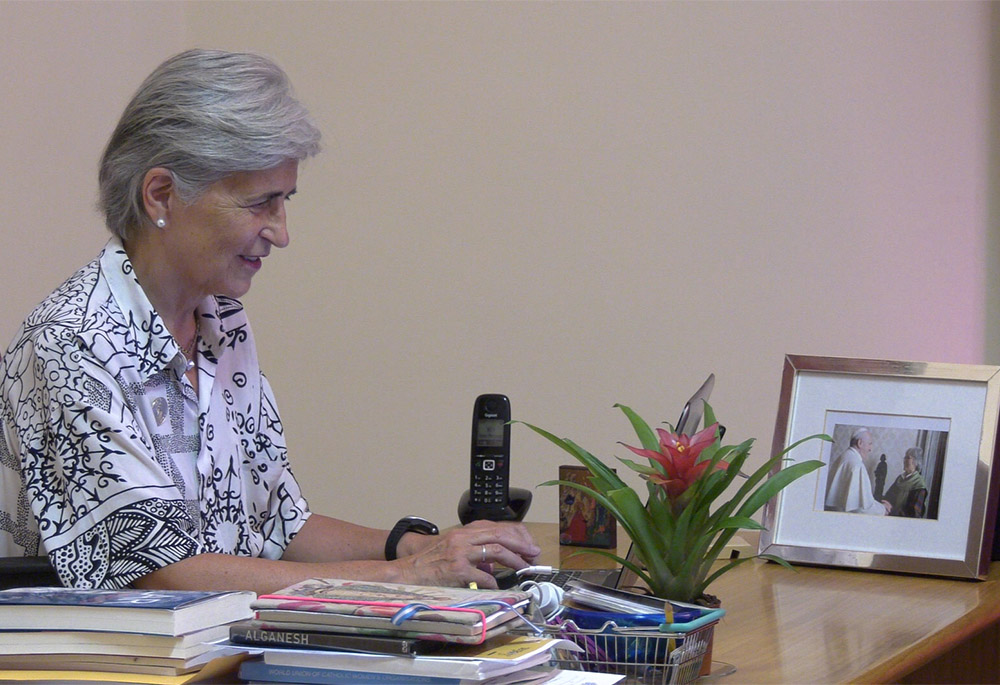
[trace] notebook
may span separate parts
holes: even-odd
[[[538,582],[549,582],[564,588],[568,582],[579,579],[591,583],[621,590],[626,590],[640,587],[636,574],[624,566],[613,569],[558,569],[549,574],[532,575],[529,579]],[[685,404],[675,427],[676,432],[691,435],[697,430],[704,413],[704,405],[708,400],[714,386],[714,374],[710,374],[702,385]],[[625,557],[629,562],[640,564],[632,544]]]

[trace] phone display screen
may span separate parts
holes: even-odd
[[[503,447],[504,427],[505,422],[501,419],[480,419],[477,423],[476,445],[480,447]]]

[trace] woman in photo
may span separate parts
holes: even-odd
[[[906,451],[903,461],[903,473],[899,475],[890,487],[886,494],[886,498],[892,506],[892,515],[897,516],[920,518],[924,517],[927,494],[927,485],[919,469],[919,464],[924,454],[920,447],[911,447]]]

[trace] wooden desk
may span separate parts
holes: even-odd
[[[708,590],[721,598],[727,614],[716,628],[713,661],[735,665],[737,672],[721,680],[733,683],[826,683],[834,682],[973,683],[1000,683],[1000,563],[992,564],[988,581],[965,581],[872,572],[799,566],[792,572],[776,564],[753,560],[723,575]],[[595,555],[567,556],[583,548],[558,546],[557,524],[529,523],[528,527],[543,550],[541,562],[568,568],[606,567],[611,563]],[[621,555],[627,549],[628,539],[619,534]]]

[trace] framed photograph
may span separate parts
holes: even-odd
[[[617,521],[604,506],[600,505],[591,497],[573,488],[560,484],[559,489],[559,545],[582,546],[615,549],[617,545]],[[585,467],[573,465],[560,465],[558,479],[592,487],[590,473]]]
[[[834,441],[809,440],[786,455],[795,462],[813,459],[821,460],[825,466],[790,484],[765,506],[759,552],[776,555],[790,562],[968,578],[985,578],[991,555],[1000,481],[995,463],[1000,413],[1000,367],[786,355],[773,444],[774,454],[813,434],[828,434]]]

